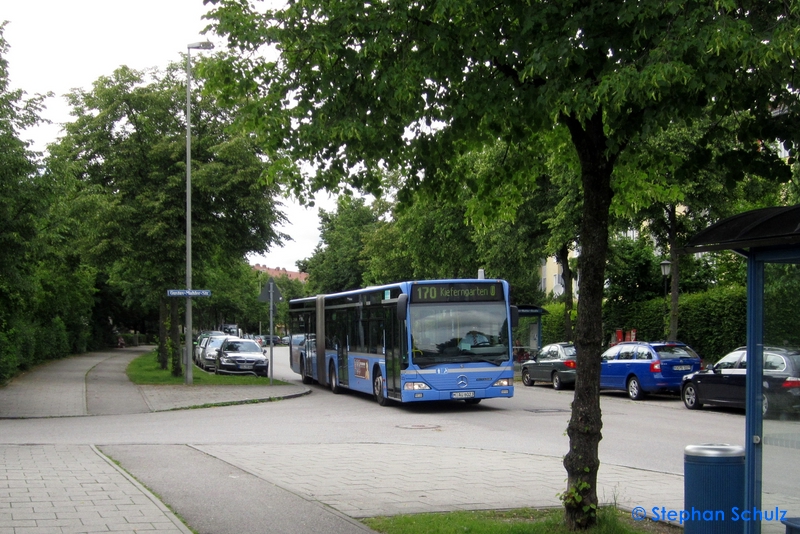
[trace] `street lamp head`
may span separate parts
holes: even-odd
[[[670,275],[671,267],[671,262],[666,260],[660,263],[662,275],[663,276],[665,277]]]
[[[214,48],[214,44],[209,41],[202,41],[204,42],[199,42],[188,44],[187,47],[189,49],[194,49],[209,50]]]

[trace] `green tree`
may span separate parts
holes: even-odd
[[[34,291],[35,281],[31,259],[36,251],[39,224],[47,210],[46,184],[41,180],[35,154],[29,149],[29,143],[21,139],[20,132],[25,128],[38,122],[37,108],[41,105],[41,98],[25,101],[21,90],[10,90],[7,56],[9,46],[4,37],[5,23],[0,25],[0,193],[4,201],[0,204],[0,248],[3,252],[3,260],[0,264],[0,335],[9,336],[13,327]],[[0,360],[0,376],[5,376],[16,367],[17,356],[8,353],[4,362]],[[7,338],[0,341],[4,344],[8,342]]]
[[[26,98],[22,90],[11,90],[9,79],[9,65],[6,59],[10,45],[4,38],[5,22],[0,27],[0,197],[0,247],[3,257],[0,267],[0,382],[45,359],[63,357],[71,352],[85,350],[88,333],[86,321],[92,307],[93,273],[76,262],[68,240],[73,223],[64,217],[64,208],[69,187],[45,173],[40,163],[41,155],[32,151],[30,143],[20,137],[25,129],[40,122],[39,114],[46,94]]]
[[[166,289],[185,286],[186,191],[185,178],[185,83],[181,80],[182,66],[173,63],[164,71],[138,72],[124,66],[96,81],[90,91],[76,90],[68,96],[75,119],[65,126],[66,135],[51,148],[51,168],[75,178],[82,186],[82,199],[75,204],[75,217],[86,217],[85,233],[81,240],[84,254],[109,274],[109,283],[121,289],[128,303],[145,302],[153,309],[166,297]],[[225,130],[231,121],[230,111],[213,106],[196,92],[193,97],[193,122],[192,231],[193,283],[202,284],[204,270],[216,265],[233,268],[250,252],[264,252],[283,237],[273,229],[283,220],[276,197],[277,189],[257,185],[266,165],[261,153],[246,135],[231,135]],[[178,306],[170,306],[173,345],[178,345]],[[161,365],[167,365],[166,339],[161,332]],[[161,305],[163,324],[166,307]]]
[[[568,526],[583,529],[595,523],[598,450],[602,426],[599,398],[600,355],[602,343],[601,311],[610,209],[615,190],[650,186],[637,175],[615,176],[616,166],[631,145],[665,128],[671,121],[730,116],[734,110],[750,110],[737,129],[743,142],[774,138],[779,132],[771,115],[776,106],[797,107],[791,81],[799,46],[796,2],[646,0],[635,2],[538,0],[528,3],[465,2],[461,1],[366,3],[353,0],[313,0],[291,3],[279,10],[260,13],[252,3],[239,0],[215,0],[213,28],[228,37],[233,55],[208,67],[222,101],[242,103],[241,122],[276,159],[271,178],[286,181],[296,188],[338,188],[341,181],[371,192],[380,192],[383,169],[401,169],[406,179],[400,198],[421,185],[426,191],[444,191],[441,179],[457,155],[501,139],[510,144],[530,139],[532,131],[550,131],[556,124],[566,128],[579,162],[582,203],[579,235],[581,284],[576,336],[578,379],[568,433],[571,447],[564,460],[568,482],[563,498]],[[475,195],[497,204],[495,181],[466,184]],[[253,52],[268,44],[277,46],[282,56],[274,63]],[[314,168],[307,183],[301,168]]]
[[[608,259],[606,271],[607,277],[606,300],[625,306],[630,306],[636,303],[653,299],[664,295],[663,282],[658,259],[652,244],[646,237],[640,235],[635,238],[625,235],[621,235],[610,238]]]
[[[781,164],[775,150],[763,150],[762,143],[744,143],[737,137],[737,127],[741,119],[735,114],[715,121],[701,118],[691,122],[673,121],[665,131],[645,139],[637,150],[632,150],[620,167],[622,173],[644,174],[652,187],[646,190],[623,190],[616,197],[612,211],[648,234],[670,262],[670,304],[669,339],[676,339],[678,327],[678,291],[681,286],[682,268],[692,263],[681,257],[681,250],[689,237],[716,220],[758,207],[780,204],[782,184],[790,179],[789,167]]]
[[[363,198],[358,198],[343,194],[338,199],[335,213],[319,209],[320,227],[320,242],[309,259],[305,260],[302,270],[308,273],[309,290],[315,293],[330,293],[359,288],[363,285],[364,271],[362,256],[366,237],[372,232],[378,218],[375,213]]]

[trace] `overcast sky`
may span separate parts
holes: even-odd
[[[171,61],[179,61],[188,43],[207,40],[222,46],[222,41],[214,36],[201,34],[208,22],[201,18],[208,11],[201,0],[4,0],[0,12],[0,21],[6,20],[5,37],[11,48],[8,56],[11,88],[22,89],[29,95],[53,92],[56,96],[48,101],[44,116],[55,124],[26,132],[24,138],[33,140],[37,150],[43,150],[45,145],[58,137],[61,124],[70,120],[69,110],[62,96],[74,88],[90,89],[93,82],[102,75],[110,75],[118,66],[125,65],[134,69],[163,68]],[[250,258],[251,263],[296,270],[296,261],[310,256],[319,240],[317,208],[304,209],[287,198],[285,210],[291,224],[281,229],[295,240],[263,257]],[[330,210],[336,203],[324,194],[317,198],[318,205]]]

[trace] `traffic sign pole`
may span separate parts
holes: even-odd
[[[274,282],[271,277],[269,282],[270,302],[270,337],[269,335],[270,343],[270,363],[269,367],[270,381],[270,385],[274,384],[273,383],[273,375],[274,371],[273,360],[274,335],[273,324],[273,300]]]
[[[268,302],[270,310],[270,328],[269,332],[270,340],[270,362],[269,367],[270,383],[272,386],[273,376],[273,350],[274,344],[272,336],[274,335],[274,318],[275,304],[283,299],[281,292],[271,276],[267,285],[262,288],[257,301],[264,302]]]
[[[191,285],[191,281],[190,270],[187,270],[187,289],[173,289],[167,290],[167,297],[178,297],[186,299],[186,316],[184,338],[184,356],[183,360],[186,366],[185,377],[185,384],[190,385],[193,383],[193,354],[194,348],[192,338],[192,297],[211,297],[211,290],[199,290],[189,289]]]

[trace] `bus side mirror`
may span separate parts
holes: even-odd
[[[405,320],[407,316],[408,304],[408,294],[399,294],[397,301],[397,315],[400,320]]]
[[[519,311],[517,306],[510,306],[511,322],[511,326],[512,328],[516,328],[518,326],[519,322]]]

